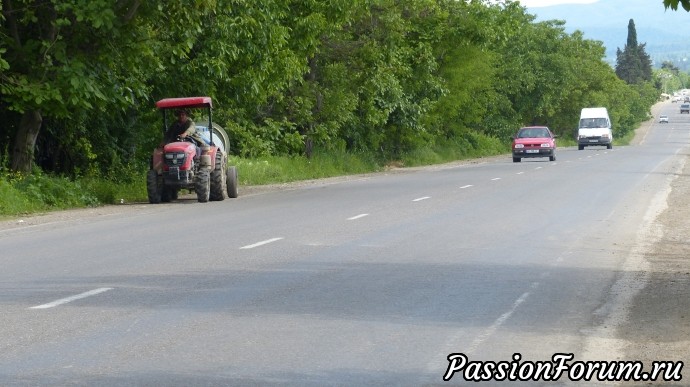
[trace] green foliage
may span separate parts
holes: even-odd
[[[159,98],[200,95],[214,97],[214,120],[226,128],[231,138],[230,151],[246,162],[257,159],[270,161],[265,170],[249,163],[263,182],[290,172],[275,160],[288,160],[292,169],[299,163],[331,165],[336,154],[376,159],[376,165],[399,161],[407,165],[500,152],[519,125],[546,124],[564,139],[573,137],[581,107],[606,106],[610,110],[617,136],[626,134],[644,119],[661,88],[689,84],[688,74],[672,73],[678,83],[642,81],[628,86],[604,60],[605,51],[600,42],[585,39],[581,32],[565,33],[563,21],[538,22],[517,1],[496,2],[440,0],[354,0],[314,1],[270,0],[258,2],[235,0],[199,0],[189,3],[166,2],[53,0],[49,2],[18,0],[2,4],[0,37],[0,116],[5,124],[0,129],[0,142],[20,144],[27,112],[40,112],[41,128],[35,146],[28,149],[41,169],[66,177],[65,183],[78,179],[99,204],[138,197],[150,154],[162,136],[160,115],[153,106]],[[39,203],[72,199],[40,180],[21,187],[38,186],[52,193],[31,197]],[[5,149],[5,169],[13,156]],[[114,181],[113,189],[101,181]],[[301,157],[312,150],[312,159]]]
[[[670,8],[675,11],[678,10],[678,5],[680,4],[685,11],[690,12],[690,0],[663,0],[664,5],[666,9]]]

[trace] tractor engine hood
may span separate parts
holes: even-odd
[[[174,142],[165,145],[163,151],[163,170],[167,171],[172,167],[182,170],[190,170],[192,167],[192,160],[196,157],[197,148],[194,144],[187,142]]]
[[[182,152],[194,155],[196,152],[196,146],[189,142],[178,142],[174,142],[164,145],[164,153],[175,152]]]

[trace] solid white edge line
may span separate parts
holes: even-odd
[[[422,197],[415,199],[411,200],[414,202],[416,202],[428,199],[431,197],[427,196],[424,196],[426,197]]]
[[[278,238],[273,238],[259,242],[253,244],[240,247],[240,249],[249,249],[253,248],[267,244],[283,239],[283,237],[276,237]]]
[[[370,214],[363,213],[365,214],[361,214],[348,218],[346,219],[348,220],[354,220],[362,218],[367,216]]]
[[[28,308],[31,309],[46,309],[61,305],[73,301],[95,295],[108,291],[114,288],[99,288],[69,297],[61,299],[48,303]]]

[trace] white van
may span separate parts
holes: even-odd
[[[609,149],[612,149],[613,134],[612,133],[611,122],[606,108],[602,107],[594,108],[582,108],[578,129],[577,139],[578,143],[578,149],[583,150],[585,146],[605,146]]]

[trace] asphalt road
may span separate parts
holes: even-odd
[[[679,115],[676,104],[664,104],[661,112],[670,116],[670,124],[653,123],[640,145],[612,148],[560,149],[555,162],[537,158],[514,164],[509,156],[483,162],[362,176],[203,204],[189,200],[106,216],[0,230],[0,385],[442,385],[450,353],[463,353],[471,360],[512,361],[516,352],[525,360],[549,361],[554,353],[573,353],[576,359],[619,360],[613,331],[605,329],[626,308],[626,296],[634,293],[635,257],[673,177],[690,142],[690,115]],[[449,383],[463,383],[459,373]]]

